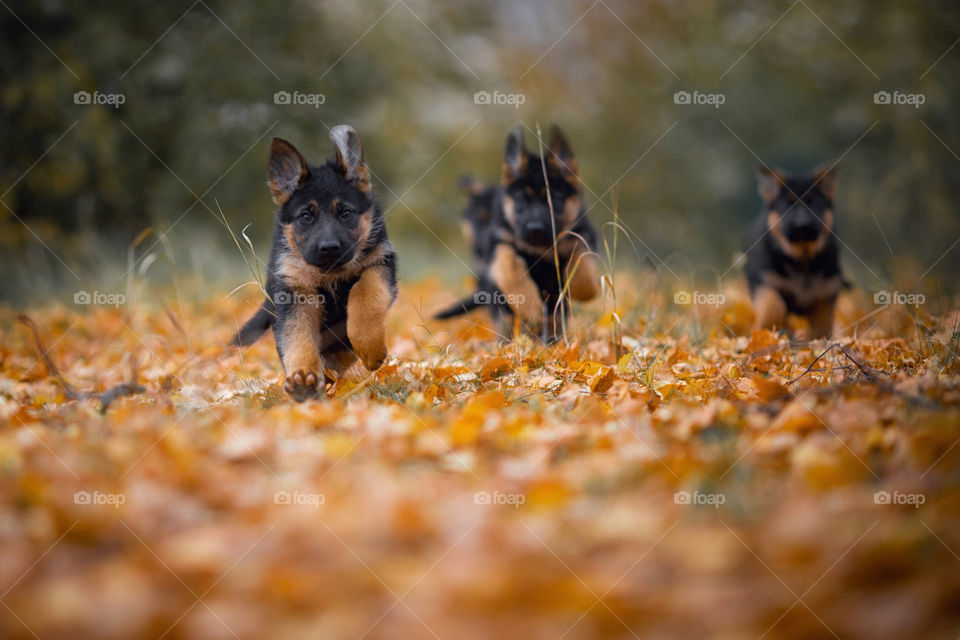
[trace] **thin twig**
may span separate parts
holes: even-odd
[[[41,339],[38,328],[33,320],[23,313],[17,316],[18,321],[30,328],[33,335],[36,347],[45,366],[49,374],[57,379],[63,388],[66,396],[71,399],[77,399],[80,395],[74,388],[61,374],[57,366],[48,355],[48,351]]]
[[[868,367],[867,367],[858,361],[841,345],[837,344],[841,352],[868,378],[873,381],[877,381],[877,373],[883,373],[876,370],[868,371]]]
[[[803,372],[799,375],[788,382],[787,386],[791,385],[797,381],[811,371],[816,363],[830,351],[834,348],[840,346],[839,343],[834,343],[829,346],[817,356]]]
[[[833,343],[821,352],[802,373],[788,382],[787,386],[792,384],[812,371],[815,364],[829,352],[835,348],[842,352],[845,357],[856,366],[857,369],[870,380],[874,382],[878,382],[877,373],[884,373],[873,369],[855,359],[840,343]]]
[[[87,391],[79,392],[67,381],[51,358],[40,336],[39,331],[34,321],[24,314],[20,314],[17,319],[31,330],[37,348],[49,374],[56,378],[62,387],[67,398],[71,400],[80,400],[91,398],[99,400],[101,404],[100,409],[101,414],[105,414],[110,404],[118,398],[144,392],[146,388],[137,383],[138,367],[136,356],[132,356],[130,362],[130,381],[118,384],[103,392]]]

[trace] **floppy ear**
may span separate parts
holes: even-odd
[[[364,162],[362,147],[359,134],[350,125],[339,125],[332,128],[330,132],[330,139],[334,144],[336,152],[336,162],[341,172],[347,180],[363,192],[370,191],[370,179],[368,170]]]
[[[815,182],[822,193],[832,200],[834,198],[836,187],[836,165],[823,165],[814,170],[813,178]]]
[[[505,152],[504,180],[511,180],[517,178],[525,172],[527,163],[527,154],[524,143],[523,124],[517,124],[507,137]]]
[[[292,144],[280,138],[272,138],[268,163],[268,183],[274,203],[280,207],[288,200],[290,196],[303,182],[308,172],[308,165],[302,156]]]
[[[576,177],[578,172],[578,166],[573,154],[572,149],[565,135],[558,125],[551,125],[549,136],[549,152],[548,162],[550,163],[566,177]]]
[[[785,176],[781,170],[761,165],[756,168],[756,173],[758,185],[758,191],[765,204],[769,206],[776,198],[785,182]]]

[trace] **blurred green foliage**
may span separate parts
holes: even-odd
[[[875,290],[902,281],[924,290],[951,289],[960,258],[958,215],[960,124],[957,120],[960,16],[956,2],[883,0],[738,1],[514,0],[446,2],[411,0],[244,3],[204,0],[171,3],[33,0],[0,8],[0,130],[5,147],[0,172],[0,267],[6,275],[0,289],[3,300],[125,270],[130,242],[146,227],[170,233],[160,245],[171,260],[205,278],[248,278],[219,209],[237,232],[246,225],[261,257],[267,253],[272,209],[263,178],[270,136],[287,137],[315,162],[331,154],[326,129],[344,121],[359,129],[406,278],[424,274],[467,275],[455,252],[465,253],[456,218],[462,201],[454,183],[463,172],[496,181],[506,130],[519,120],[534,128],[556,122],[565,128],[577,152],[592,218],[601,223],[612,219],[615,206],[634,243],[621,242],[621,266],[651,262],[663,273],[708,278],[728,273],[758,204],[752,168],[760,162],[795,170],[839,161],[838,231],[847,249],[843,258],[856,283]],[[522,106],[474,104],[477,90],[523,94]],[[923,106],[874,104],[876,91],[924,94]],[[724,94],[722,106],[674,104],[676,91]],[[123,94],[121,106],[75,104],[76,91]],[[323,105],[274,103],[277,91],[323,94]],[[134,252],[140,261],[150,254],[158,236],[150,236]]]

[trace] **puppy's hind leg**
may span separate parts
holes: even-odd
[[[348,370],[358,361],[357,355],[350,349],[343,348],[323,352],[323,357],[324,361],[326,382],[333,383],[343,378]]]

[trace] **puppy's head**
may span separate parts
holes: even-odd
[[[574,223],[581,209],[577,164],[570,146],[560,128],[555,125],[551,127],[546,158],[547,180],[545,180],[541,157],[526,150],[522,125],[518,125],[507,137],[502,178],[504,190],[504,211],[507,221],[513,228],[517,242],[535,249],[542,249],[552,246],[554,239],[554,230],[559,234]]]
[[[473,246],[476,236],[489,226],[492,220],[493,204],[496,192],[496,186],[488,185],[477,179],[467,176],[462,176],[457,183],[460,189],[468,198],[468,203],[462,213],[461,228],[467,243]]]
[[[462,214],[463,219],[473,225],[484,226],[492,220],[492,203],[496,188],[469,176],[462,176],[458,181],[459,188],[468,197],[468,203]]]
[[[817,169],[812,174],[789,175],[777,169],[757,167],[758,190],[763,200],[768,230],[781,249],[789,256],[799,259],[808,259],[819,253],[828,243],[834,224],[833,198],[835,191],[835,175],[832,167]]]
[[[338,125],[330,131],[336,155],[321,166],[310,166],[292,144],[279,138],[273,138],[268,164],[269,186],[285,236],[291,250],[298,253],[307,264],[327,271],[339,268],[349,263],[364,247],[373,224],[374,208],[368,169],[364,162],[360,138],[356,131],[348,125]]]

